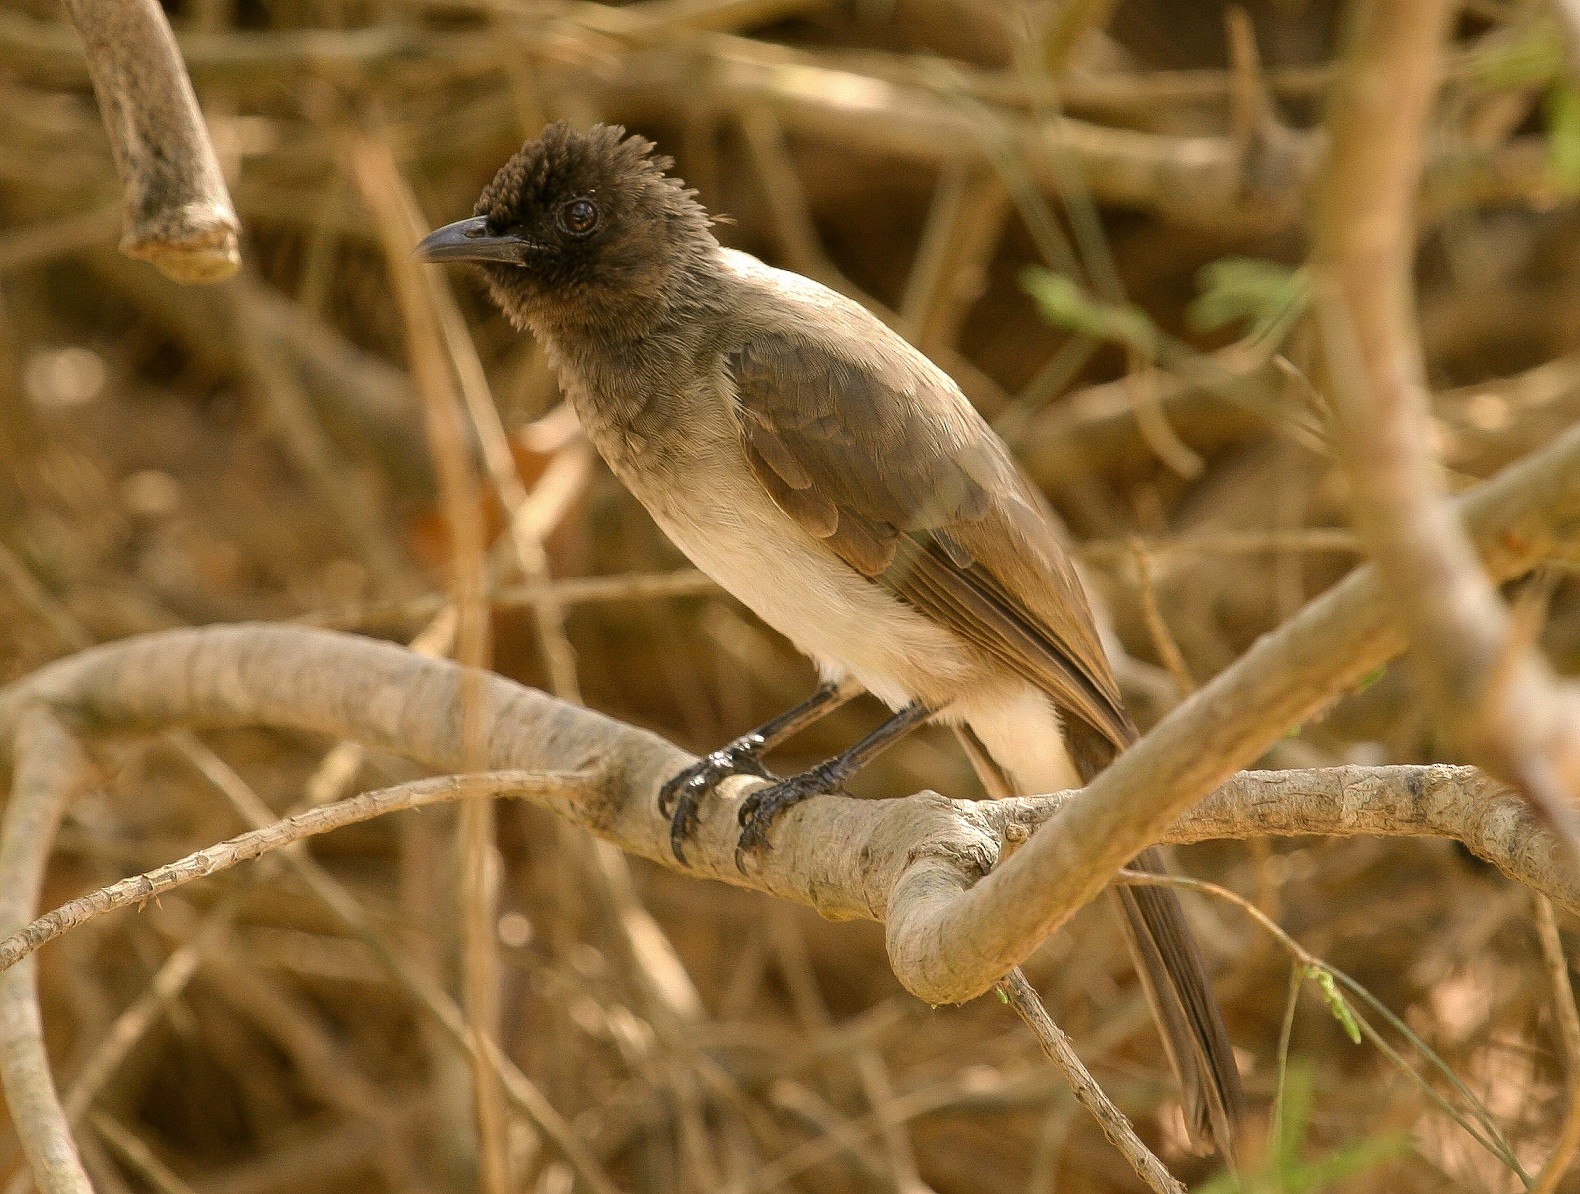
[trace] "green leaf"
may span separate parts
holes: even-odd
[[[1304,271],[1271,261],[1248,258],[1224,258],[1204,266],[1198,275],[1199,296],[1191,305],[1187,313],[1191,326],[1206,332],[1239,323],[1248,323],[1248,337],[1260,340],[1279,334],[1304,312],[1309,302],[1309,285]]]
[[[1357,1141],[1300,1168],[1298,1180],[1286,1187],[1291,1190],[1309,1191],[1314,1194],[1408,1153],[1412,1147],[1408,1137],[1398,1134],[1385,1134]]]
[[[1331,1012],[1343,1027],[1347,1036],[1355,1044],[1361,1044],[1362,1037],[1359,1025],[1346,999],[1338,989],[1333,974],[1323,967],[1313,964],[1305,967],[1305,976],[1316,984]]]
[[[1150,356],[1155,356],[1159,337],[1157,329],[1144,311],[1134,306],[1104,304],[1092,298],[1072,279],[1042,267],[1030,266],[1021,273],[1021,284],[1036,302],[1043,318],[1049,323],[1079,334],[1136,348]]]
[[[1284,1112],[1278,1124],[1276,1136],[1268,1141],[1265,1155],[1237,1173],[1223,1173],[1196,1189],[1196,1194],[1325,1194],[1336,1186],[1406,1152],[1410,1148],[1408,1139],[1392,1133],[1357,1140],[1315,1159],[1307,1161],[1305,1143],[1314,1102],[1314,1080],[1310,1064],[1290,1065],[1284,1093]],[[1306,967],[1307,975],[1321,967]]]
[[[1364,691],[1372,686],[1382,678],[1386,672],[1386,665],[1379,665],[1362,677],[1356,684],[1353,691],[1358,692]]]
[[[1300,1166],[1314,1095],[1314,1078],[1310,1065],[1301,1065],[1290,1069],[1285,1089],[1278,1135],[1269,1142],[1268,1168],[1272,1173],[1283,1175],[1296,1171]]]
[[[1546,108],[1549,134],[1548,165],[1558,187],[1568,194],[1580,194],[1580,85],[1570,82],[1551,90],[1548,96]]]
[[[1483,86],[1495,90],[1511,89],[1543,85],[1560,76],[1564,69],[1565,49],[1561,33],[1553,24],[1544,22],[1533,26],[1516,40],[1502,44],[1474,56],[1471,63],[1472,78]]]

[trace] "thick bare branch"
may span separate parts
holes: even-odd
[[[1196,801],[1405,645],[1373,570],[1358,570],[1200,689],[1093,782],[1064,814],[1004,865],[964,893],[959,871],[914,872],[915,887],[894,892],[895,913],[887,919],[890,961],[910,990],[936,1002],[954,1002],[976,996],[1103,887],[1113,873]],[[1580,428],[1547,450],[1513,467],[1462,500],[1460,511],[1491,575],[1507,580],[1552,551],[1580,517]]]
[[[1000,837],[989,822],[932,793],[898,802],[810,801],[786,817],[763,867],[748,878],[735,870],[735,818],[726,798],[706,817],[694,852],[695,872],[808,903],[829,916],[888,920],[891,962],[904,985],[933,1003],[972,999],[1022,959],[1138,850],[1162,838],[1172,820],[1295,725],[1404,646],[1375,574],[1363,568],[1260,643],[1172,714],[995,871]],[[0,695],[0,728],[10,724],[29,701],[45,700],[104,730],[149,730],[179,723],[276,725],[352,738],[450,772],[465,767],[458,720],[461,671],[382,644],[331,633],[259,625],[171,633],[115,643],[55,664]],[[657,810],[657,787],[691,758],[661,739],[492,677],[482,692],[488,723],[488,768],[601,772],[596,795],[563,812],[632,853],[668,863],[668,826]],[[1462,513],[1492,575],[1509,579],[1555,552],[1580,518],[1580,429],[1463,498]],[[1519,875],[1548,875],[1549,894],[1570,907],[1573,892],[1554,880],[1547,839],[1508,811],[1502,827],[1484,820],[1455,832]],[[752,779],[727,785],[737,797]]]
[[[515,723],[523,707],[500,708],[488,727],[497,759],[537,759],[547,766],[583,756],[581,741],[566,755],[570,726],[603,745],[607,763],[594,770],[555,773],[520,769],[418,781],[312,808],[82,896],[23,925],[0,943],[0,971],[83,922],[310,837],[388,813],[479,795],[528,798],[631,851],[674,866],[661,821],[637,816],[610,818],[609,809],[650,805],[656,784],[689,756],[653,735],[499,680],[495,692],[531,701],[536,713],[565,719],[555,743],[534,742],[532,726]],[[1259,836],[1415,836],[1453,838],[1508,875],[1573,911],[1580,911],[1580,880],[1549,833],[1515,794],[1474,768],[1439,764],[1240,772],[1161,834],[1159,840],[1175,844]],[[969,875],[1012,851],[1077,801],[1082,793],[1067,792],[986,802],[951,801],[930,792],[899,800],[861,801],[832,797],[810,806],[816,814],[794,834],[799,839],[852,840],[835,854],[807,840],[792,855],[777,850],[753,877],[734,871],[731,818],[716,814],[726,832],[711,835],[694,869],[738,885],[758,887],[812,906],[830,917],[883,919],[885,891],[921,853],[930,852]],[[332,670],[377,673],[405,659],[413,679],[455,683],[455,665],[350,636],[277,627],[239,627],[156,635],[103,650],[94,670],[105,677],[143,662],[143,648],[192,659],[201,647],[205,658],[192,691],[190,720],[322,728],[334,682],[307,701],[289,722],[265,714],[293,694],[263,693],[242,705],[228,705],[215,689],[254,651],[320,659]],[[438,768],[453,762],[453,748],[437,739],[405,749],[416,760]],[[854,870],[848,860],[863,855],[876,860],[870,874]],[[274,669],[273,682],[290,685],[291,668]]]
[[[1580,843],[1580,820],[1573,803],[1580,790],[1580,694],[1556,683],[1517,628],[1444,497],[1432,445],[1430,401],[1414,312],[1415,198],[1427,156],[1426,129],[1440,74],[1442,45],[1454,7],[1445,0],[1364,4],[1330,117],[1331,151],[1321,190],[1314,249],[1317,307],[1338,419],[1338,440],[1354,503],[1354,518],[1413,642],[1434,703],[1453,734],[1490,767],[1536,800],[1568,836]]]
[[[733,798],[758,781],[732,780],[704,820],[692,856],[694,872],[809,904],[830,917],[886,920],[895,972],[912,991],[933,1002],[961,1001],[984,991],[1146,845],[1160,839],[1189,804],[1403,645],[1375,576],[1364,568],[1261,643],[1181,707],[1083,792],[1063,799],[1057,816],[998,868],[1001,843],[1026,836],[990,806],[956,803],[929,793],[899,801],[810,800],[787,816],[763,865],[747,877],[735,868]],[[102,731],[145,731],[173,725],[267,725],[343,736],[453,772],[465,764],[460,721],[462,670],[382,643],[328,632],[277,626],[240,626],[165,633],[99,647],[52,665],[0,695],[0,728],[10,727],[30,704],[43,701]],[[599,781],[559,808],[563,815],[631,851],[670,865],[667,821],[657,812],[657,789],[692,758],[655,736],[495,677],[482,684],[489,768],[597,772]],[[1272,832],[1309,832],[1313,823],[1330,823],[1336,832],[1379,832],[1390,824],[1457,837],[1566,906],[1580,909],[1573,881],[1551,858],[1552,842],[1515,804],[1498,801],[1483,787],[1456,804],[1419,779],[1402,784],[1410,813],[1391,820],[1381,812],[1401,796],[1392,787],[1366,798],[1352,776],[1318,785],[1324,794],[1278,820],[1275,801],[1245,799],[1240,824],[1283,824]],[[1580,518],[1579,428],[1551,449],[1509,470],[1465,499],[1462,512],[1494,576],[1515,576],[1555,551]],[[1457,807],[1455,824],[1433,819]],[[0,870],[0,888],[15,881]]]
[[[1240,772],[1158,837],[1169,844],[1266,836],[1414,836],[1451,838],[1570,911],[1580,912],[1580,882],[1550,834],[1515,794],[1473,768],[1445,764]],[[885,891],[925,856],[933,856],[969,876],[983,870],[1084,797],[1079,791],[987,802],[951,801],[931,792],[880,802],[828,796],[797,810],[794,829],[751,877],[734,870],[732,804],[713,814],[692,871],[804,903],[835,919],[885,917]],[[417,682],[415,701],[454,693],[457,666],[369,640],[329,632],[257,626],[164,633],[100,649],[81,683],[107,689],[97,714],[152,729],[151,708],[127,709],[109,694],[117,673],[143,666],[153,654],[192,665],[194,684],[184,696],[190,722],[320,728],[365,695],[361,682],[346,679],[358,673],[382,690]],[[644,815],[661,781],[691,756],[649,733],[496,679],[490,733],[495,759],[560,765],[574,759],[601,759],[599,769],[556,776],[521,770],[476,777],[489,791],[533,800],[630,851],[673,867],[663,820]],[[10,965],[77,923],[311,835],[389,812],[459,798],[467,781],[448,778],[415,783],[322,806],[80,898],[26,925],[0,944],[0,965]],[[350,715],[332,733],[360,732],[365,740],[439,768],[455,760],[454,733],[400,743],[396,722]],[[306,654],[340,678],[301,688]],[[254,699],[225,697],[243,671],[261,687]],[[272,654],[296,659],[271,667],[253,666]]]
[[[1245,771],[1230,779],[1166,830],[1159,840],[1175,844],[1263,836],[1410,836],[1452,838],[1508,875],[1569,909],[1580,909],[1580,878],[1555,839],[1518,795],[1495,780],[1471,767],[1432,764],[1397,766]],[[1068,793],[1044,797],[1019,798],[985,807],[981,813],[999,838],[1024,838],[1079,794]]]
[[[125,190],[123,252],[150,261],[170,277],[183,282],[213,282],[233,275],[239,267],[238,222],[189,80],[164,13],[155,0],[66,0],[66,7],[85,44],[89,71]]]

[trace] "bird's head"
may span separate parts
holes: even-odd
[[[716,250],[708,215],[682,181],[666,174],[673,160],[653,154],[653,142],[606,124],[579,133],[562,121],[551,125],[510,159],[483,191],[471,218],[442,227],[423,240],[415,252],[424,261],[468,261],[480,265],[495,300],[518,326],[546,327],[632,325],[661,311],[676,299],[676,291]]]

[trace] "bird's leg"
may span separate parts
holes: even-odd
[[[811,796],[826,794],[839,790],[847,780],[884,749],[930,719],[936,712],[917,701],[901,709],[885,722],[844,752],[799,774],[756,791],[743,802],[738,816],[742,829],[736,852],[738,866],[745,854],[768,847],[766,831],[776,817],[786,809]]]
[[[824,683],[806,699],[780,715],[706,756],[665,783],[660,792],[659,807],[662,814],[671,818],[671,846],[676,859],[684,864],[684,844],[694,831],[700,803],[717,784],[729,776],[745,774],[770,779],[775,778],[760,760],[765,752],[844,705],[861,692],[860,686],[848,680]]]

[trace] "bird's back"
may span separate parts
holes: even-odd
[[[1062,544],[1058,523],[1042,496],[1025,478],[1006,447],[946,373],[860,305],[800,275],[773,269],[745,253],[723,251],[742,291],[738,332],[742,343],[735,381],[749,448],[762,444],[764,482],[780,502],[810,524],[831,517],[837,524],[825,539],[855,567],[894,589],[965,642],[1082,716],[1117,747],[1132,733],[1079,580]],[[795,468],[813,482],[797,493]],[[841,551],[840,535],[847,526],[852,543]]]

